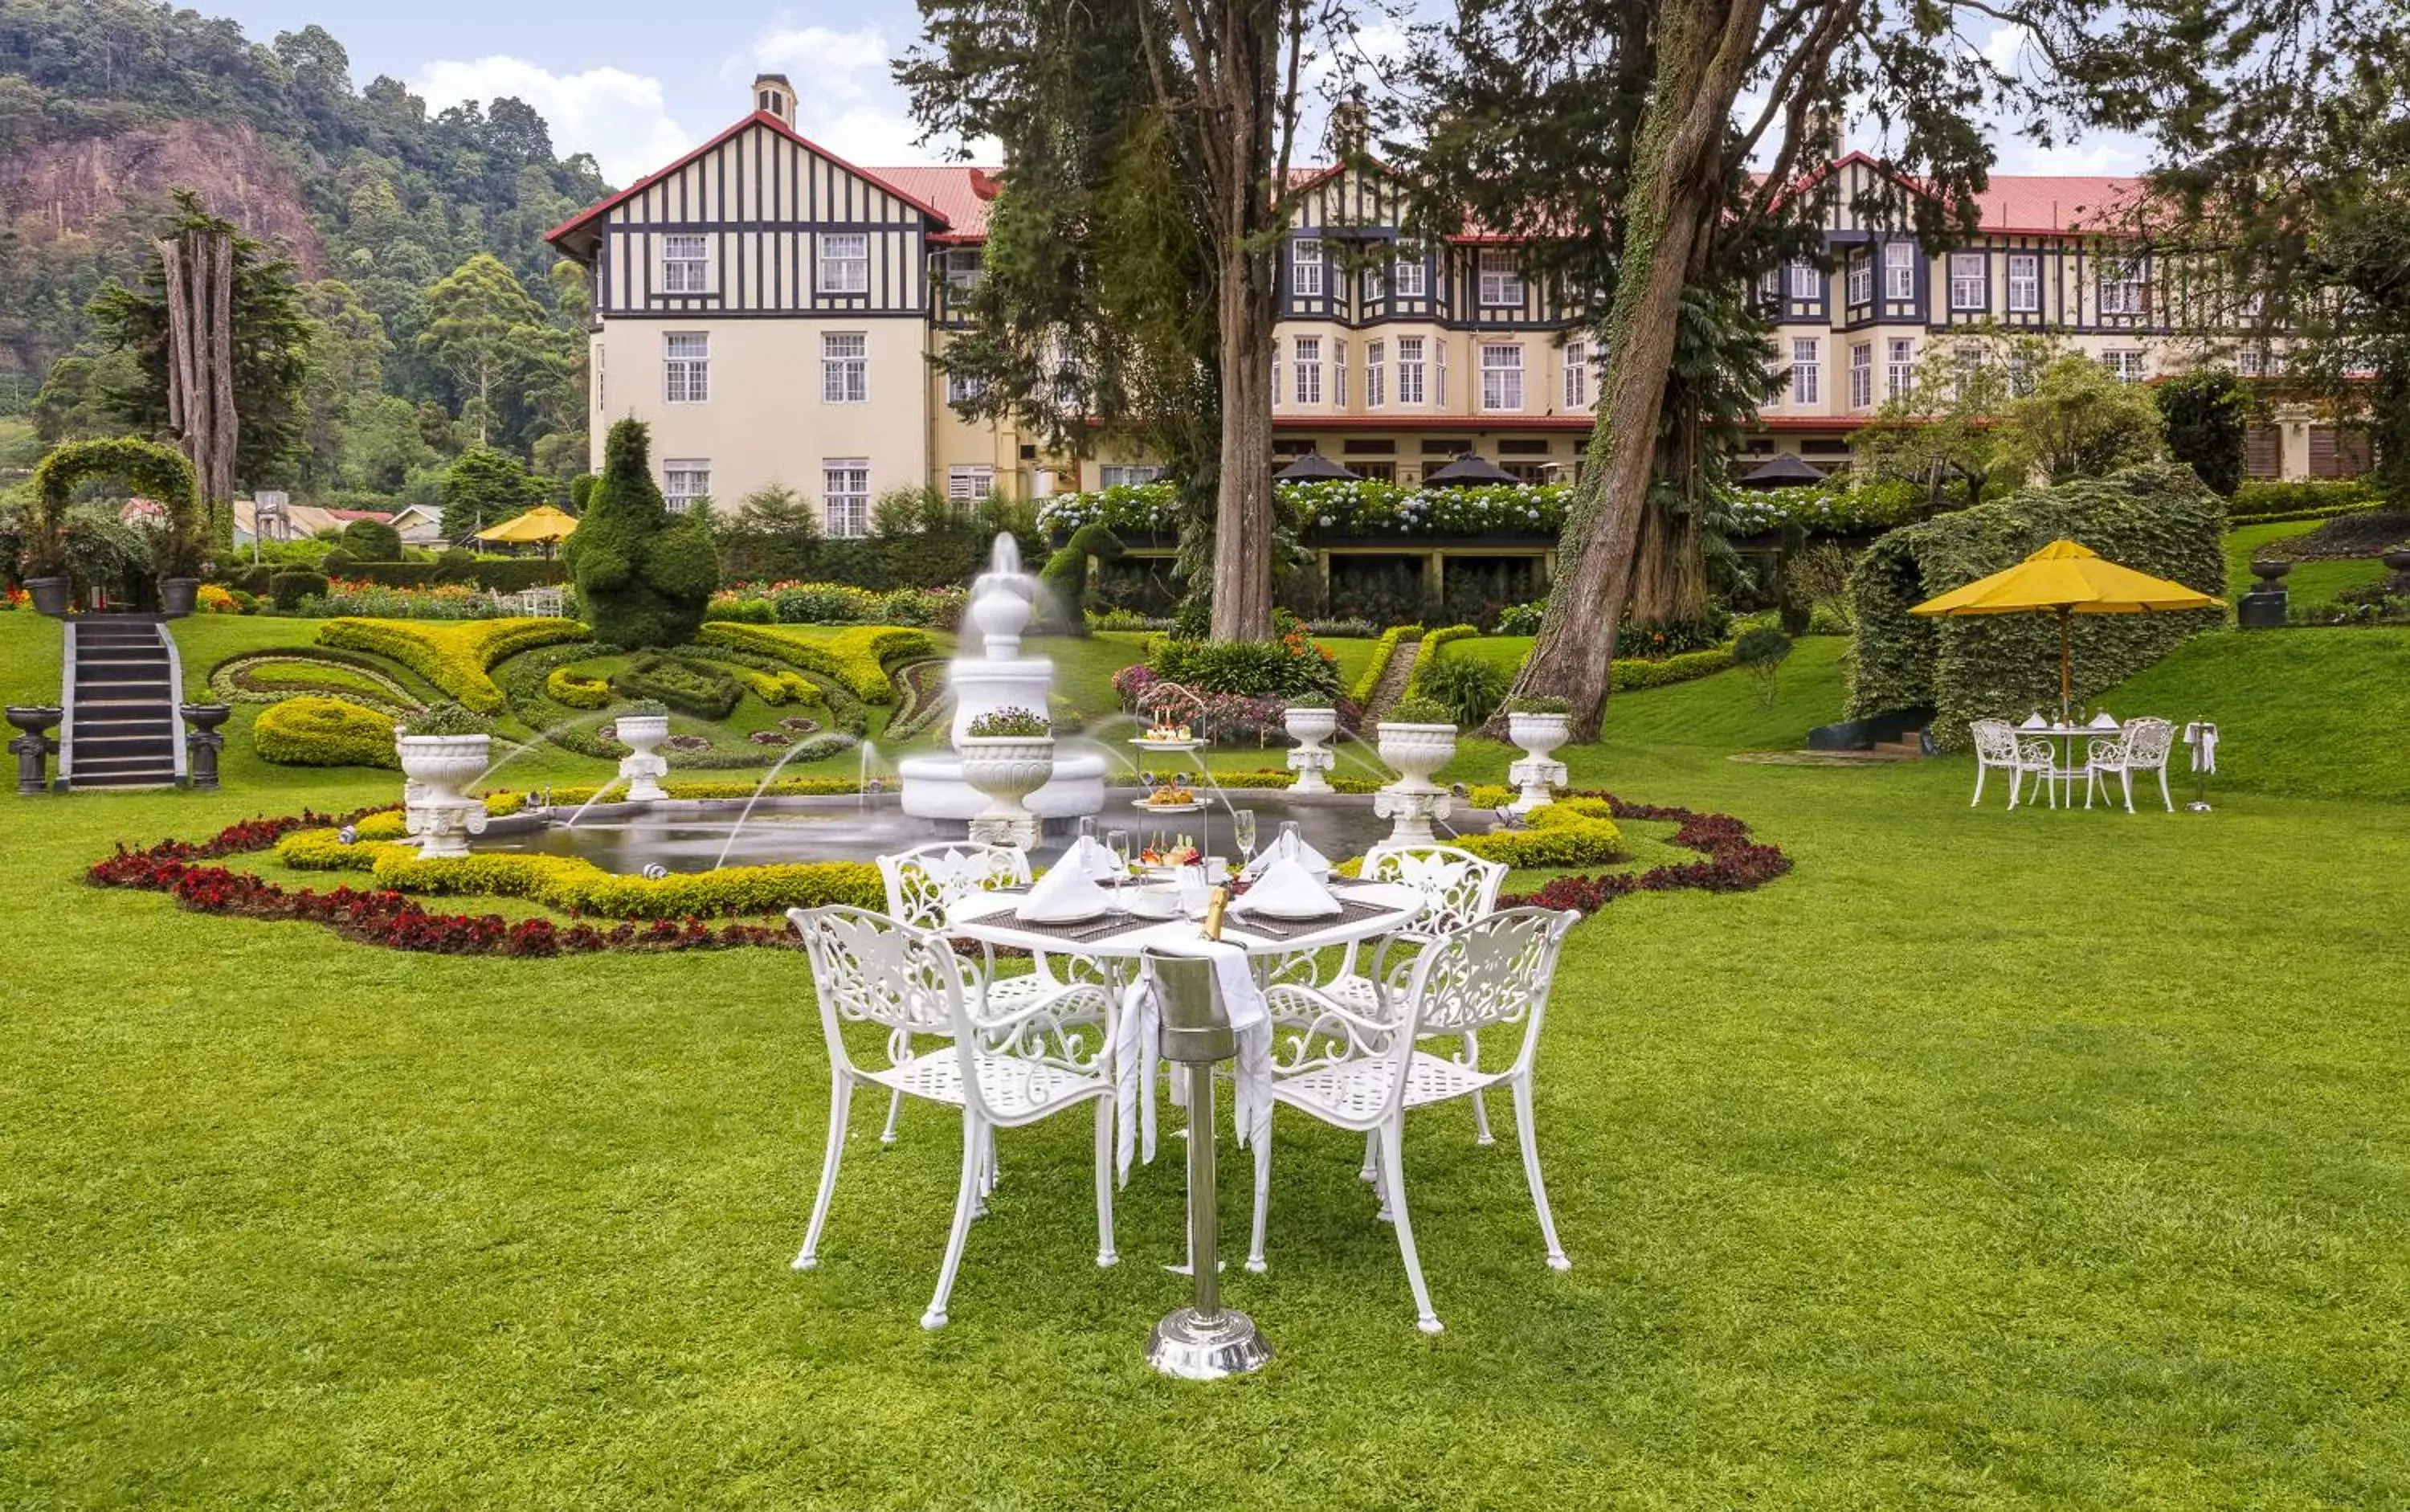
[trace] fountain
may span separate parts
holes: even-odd
[[[1298,743],[1286,755],[1286,765],[1297,775],[1291,791],[1305,793],[1328,793],[1333,791],[1327,775],[1335,763],[1335,752],[1322,743],[1333,736],[1339,726],[1335,708],[1292,704],[1283,715],[1286,733]]]
[[[1517,710],[1509,711],[1509,739],[1523,751],[1523,759],[1509,764],[1509,782],[1519,790],[1511,808],[1519,816],[1554,802],[1554,790],[1568,783],[1566,763],[1554,759],[1553,752],[1570,739],[1570,715],[1560,711],[1537,712]]]
[[[659,780],[669,774],[669,763],[657,750],[670,734],[666,712],[622,713],[615,722],[614,736],[621,744],[631,747],[631,754],[618,763],[618,776],[628,783],[627,799],[632,802],[653,802],[666,797]]]
[[[996,536],[988,570],[974,580],[963,632],[964,651],[948,667],[955,705],[949,736],[958,750],[973,721],[984,715],[1016,707],[1044,712],[1050,705],[1054,670],[1050,658],[1021,655],[1021,633],[1032,616],[1037,580],[1022,570],[1017,541],[1008,532]],[[984,812],[989,801],[965,780],[961,755],[950,752],[908,757],[897,763],[903,811],[917,818],[967,821]],[[1024,801],[1040,821],[1093,814],[1104,808],[1106,761],[1101,755],[1057,752],[1050,779]]]

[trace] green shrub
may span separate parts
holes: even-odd
[[[1735,641],[1731,651],[1733,663],[1749,671],[1759,684],[1762,704],[1770,707],[1775,700],[1778,665],[1792,654],[1794,643],[1781,630],[1761,626],[1745,631]]]
[[[1429,679],[1441,664],[1445,647],[1455,641],[1478,637],[1478,628],[1469,624],[1455,624],[1431,631],[1423,637],[1420,654],[1409,676],[1402,696],[1410,698],[1425,693]]]
[[[772,658],[803,670],[820,673],[837,679],[864,704],[887,705],[896,697],[888,667],[895,662],[935,655],[935,647],[928,634],[921,630],[881,626],[865,626],[843,631],[823,640],[812,641],[771,628],[727,622],[705,624],[696,639],[708,646],[737,647]]]
[[[288,613],[298,607],[303,599],[311,597],[324,597],[329,589],[329,579],[325,573],[304,571],[288,571],[275,574],[270,579],[269,589],[271,600],[277,609]]]
[[[442,701],[427,706],[404,720],[400,731],[405,735],[420,737],[456,737],[487,733],[487,727],[482,720],[457,703]]]
[[[1497,711],[1509,685],[1505,672],[1494,662],[1470,658],[1445,659],[1427,669],[1418,664],[1419,696],[1446,706],[1454,722],[1464,728],[1479,728]]]
[[[978,716],[967,726],[965,733],[971,738],[1035,738],[1052,735],[1052,725],[1047,716],[1025,708],[1007,707]]]
[[[613,426],[606,445],[604,471],[577,530],[563,547],[583,610],[599,640],[633,648],[677,646],[693,640],[719,579],[718,559],[708,532],[708,513],[698,508],[680,517],[670,515],[648,469],[648,429],[640,421],[623,420]]]
[[[714,722],[727,719],[743,694],[734,679],[714,669],[654,652],[645,652],[609,678],[613,691],[629,698],[656,700],[677,712]]]
[[[1567,699],[1551,695],[1521,695],[1504,701],[1503,706],[1506,712],[1532,715],[1564,715],[1570,713],[1571,705]]]
[[[486,672],[499,662],[532,647],[588,638],[586,628],[566,618],[523,618],[446,622],[342,618],[327,621],[318,628],[315,638],[320,645],[374,653],[402,663],[476,713],[492,717],[506,712],[507,701]]]
[[[2199,369],[2162,380],[2152,394],[2160,413],[2169,452],[2176,461],[2187,464],[2213,492],[2230,499],[2243,481],[2249,401],[2234,373],[2221,369]]]
[[[284,699],[263,708],[252,729],[253,747],[263,761],[284,765],[332,766],[353,765],[392,767],[399,764],[394,744],[394,718],[341,698],[310,695]]]
[[[1920,602],[2010,567],[2054,539],[2071,539],[2120,564],[2217,596],[2224,592],[2223,504],[2186,465],[2159,462],[2042,488],[1903,528],[1880,538],[1861,557],[1850,578],[1856,632],[1851,659],[1851,718],[1924,707],[1935,708],[1934,734],[1944,748],[1964,748],[1973,719],[2012,717],[2058,701],[2059,628],[2051,615],[1999,615],[1926,619],[1908,612]],[[2220,610],[2174,614],[2076,616],[2072,622],[2076,698],[2087,700],[2144,669],[2185,639],[2220,622]]]
[[[729,621],[765,624],[777,622],[777,605],[768,598],[746,598],[736,599],[717,597],[706,607],[705,621]]]
[[[1623,859],[1623,842],[1605,800],[1570,796],[1532,811],[1525,830],[1503,829],[1459,836],[1454,843],[1474,854],[1516,867],[1580,867],[1609,864]]]
[[[402,559],[402,543],[399,531],[384,520],[358,519],[346,524],[341,534],[341,545],[355,560],[365,562],[399,562]]]
[[[1685,682],[1724,671],[1734,663],[1730,648],[1719,647],[1656,660],[1637,659],[1616,659],[1610,665],[1611,687],[1617,691],[1636,691]]]
[[[1536,635],[1541,628],[1547,605],[1544,599],[1505,606],[1498,615],[1492,632],[1501,635]]]
[[[1125,555],[1124,544],[1106,524],[1094,521],[1074,531],[1064,546],[1052,554],[1039,574],[1048,626],[1076,636],[1088,634],[1085,603],[1091,558],[1110,562]]]
[[[565,706],[579,709],[601,709],[611,702],[612,691],[607,679],[580,675],[571,666],[563,665],[553,669],[547,674],[544,684],[545,696]]]
[[[1401,642],[1420,639],[1424,632],[1420,624],[1391,626],[1381,633],[1364,671],[1350,692],[1353,699],[1358,705],[1369,705]]]
[[[1146,663],[1157,676],[1202,692],[1283,697],[1304,693],[1333,694],[1338,691],[1335,659],[1299,633],[1284,639],[1259,642],[1217,642],[1168,638],[1154,644]]]
[[[2376,490],[2364,479],[2278,481],[2254,480],[2241,484],[2227,509],[2235,522],[2262,522],[2277,516],[2300,518],[2374,508],[2381,502]]]
[[[1453,712],[1447,705],[1429,697],[1412,697],[1404,699],[1381,718],[1381,723],[1421,724],[1456,724]]]
[[[319,568],[329,576],[341,576],[350,574],[356,565],[356,560],[352,553],[338,545],[330,548],[320,558]]]

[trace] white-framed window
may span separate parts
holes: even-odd
[[[969,504],[989,499],[994,494],[995,468],[989,465],[951,465],[948,470],[947,496],[950,502],[958,504]]]
[[[1274,338],[1270,344],[1271,358],[1269,392],[1273,408],[1282,407],[1284,402],[1282,381],[1281,354],[1281,343],[1278,338]]]
[[[1913,299],[1915,293],[1915,269],[1918,253],[1914,242],[1895,240],[1884,244],[1884,271],[1885,298],[1889,300]]]
[[[976,287],[984,274],[980,252],[975,248],[950,248],[941,254],[941,269],[944,282],[951,291],[966,291]]]
[[[1378,264],[1361,269],[1360,301],[1368,305],[1376,304],[1386,299],[1387,291],[1386,278],[1383,269]]]
[[[1486,412],[1519,412],[1523,406],[1523,354],[1521,345],[1511,343],[1485,343],[1480,347],[1481,388],[1482,409]]]
[[[862,332],[823,332],[821,338],[822,399],[824,403],[860,404],[867,402],[867,336]]]
[[[2143,381],[2147,375],[2146,354],[2141,349],[2106,349],[2101,356],[2101,362],[2114,379],[2123,384],[2135,384]]]
[[[2102,315],[2141,315],[2147,313],[2148,288],[2143,266],[2141,262],[2112,259],[2102,263],[2098,279],[2098,311]]]
[[[701,294],[709,292],[709,268],[706,237],[701,234],[675,233],[665,235],[663,240],[662,292]]]
[[[1851,306],[1871,305],[1874,296],[1874,267],[1871,254],[1863,248],[1850,253],[1847,267],[1847,301]]]
[[[1386,405],[1386,342],[1380,340],[1367,342],[1365,352],[1364,399],[1367,409],[1380,409]]]
[[[1788,281],[1791,298],[1800,300],[1820,300],[1823,295],[1823,271],[1814,261],[1804,258],[1795,258],[1789,265]]]
[[[1333,338],[1331,401],[1335,407],[1344,409],[1348,403],[1348,342],[1343,339]]]
[[[1820,342],[1811,338],[1794,338],[1792,344],[1791,400],[1794,406],[1815,405],[1820,401]]]
[[[1988,260],[1982,252],[1954,252],[1949,257],[1949,280],[1951,309],[1955,312],[1982,311],[1988,307]]]
[[[1915,343],[1912,338],[1890,338],[1886,343],[1886,397],[1906,397],[1912,393],[1915,374]]]
[[[824,294],[867,294],[869,278],[868,233],[823,233],[818,238],[816,291]]]
[[[1165,475],[1165,469],[1159,466],[1148,465],[1109,465],[1099,466],[1100,487],[1107,487],[1139,485],[1156,481]]]
[[[2039,313],[2040,306],[2040,255],[2032,253],[2012,253],[2008,256],[2007,276],[2007,307],[2010,313]]]
[[[1770,309],[1778,309],[1783,298],[1783,272],[1779,267],[1766,269],[1760,276],[1758,284],[1759,298],[1762,305]]]
[[[606,411],[605,387],[605,361],[607,349],[600,341],[591,344],[591,363],[595,406],[598,413]]]
[[[1417,243],[1400,242],[1391,269],[1391,293],[1398,298],[1420,298],[1428,296],[1427,266],[1422,249]]]
[[[664,458],[662,462],[662,489],[665,504],[672,513],[684,513],[699,500],[707,500],[711,487],[709,459],[679,459]]]
[[[868,462],[866,458],[824,458],[822,477],[823,532],[831,538],[855,538],[868,534],[870,507]]]
[[[1320,298],[1325,287],[1325,259],[1322,242],[1319,238],[1301,238],[1295,239],[1292,249],[1292,291],[1295,296],[1304,298]]]
[[[1432,402],[1435,408],[1445,409],[1448,402],[1447,344],[1444,340],[1435,343],[1432,352]]]
[[[2237,376],[2244,378],[2258,378],[2266,374],[2265,354],[2260,348],[2247,346],[2238,350],[2235,355],[2234,369]]]
[[[1562,381],[1563,408],[1569,411],[1586,410],[1590,406],[1590,371],[1588,344],[1583,342],[1571,342],[1564,345]]]
[[[1852,409],[1861,410],[1871,408],[1874,402],[1873,362],[1873,347],[1871,342],[1862,342],[1851,345],[1850,368],[1850,401]]]
[[[1426,337],[1399,337],[1397,343],[1396,400],[1400,405],[1423,405],[1426,401]]]
[[[1512,250],[1503,248],[1482,248],[1478,254],[1478,302],[1485,307],[1519,307],[1525,302],[1525,284]]]
[[[946,400],[949,405],[963,405],[975,402],[983,397],[986,385],[984,379],[973,375],[949,371],[946,378]]]
[[[1318,337],[1299,336],[1291,339],[1294,379],[1294,401],[1299,405],[1319,404],[1323,401],[1322,340]]]
[[[664,334],[664,400],[670,403],[702,403],[709,400],[709,337],[707,333],[672,333]]]

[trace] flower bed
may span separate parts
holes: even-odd
[[[590,633],[583,624],[565,618],[533,618],[488,619],[449,624],[344,618],[328,620],[316,630],[318,644],[382,655],[405,665],[476,713],[499,716],[508,707],[501,690],[487,674],[492,666],[522,651],[560,642],[583,640]]]
[[[1275,485],[1275,497],[1281,510],[1303,533],[1321,538],[1391,538],[1400,535],[1557,535],[1562,529],[1570,487],[1560,484],[1519,484],[1460,488],[1426,488],[1368,480]],[[1175,484],[1160,482],[1055,496],[1044,502],[1039,519],[1050,533],[1072,531],[1099,522],[1120,532],[1146,535],[1177,534],[1181,523]]]
[[[1454,843],[1478,856],[1517,867],[1563,867],[1604,865],[1624,858],[1622,836],[1614,821],[1611,802],[1601,797],[1570,795],[1532,812],[1527,827],[1458,836]]]
[[[476,620],[507,617],[511,611],[486,590],[461,582],[422,587],[393,586],[367,580],[330,577],[327,592],[303,598],[295,611],[303,616],[445,620]]]
[[[880,592],[843,583],[754,582],[727,585],[714,594],[705,612],[708,620],[759,623],[853,624],[954,629],[969,601],[966,588],[903,589]]]
[[[227,704],[269,705],[309,694],[339,697],[400,719],[420,711],[423,703],[373,659],[335,650],[313,647],[286,647],[238,654],[217,663],[208,675],[211,695]],[[272,678],[263,676],[271,669],[287,675]]]

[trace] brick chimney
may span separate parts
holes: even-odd
[[[754,110],[774,114],[791,128],[795,124],[795,93],[786,75],[775,73],[758,74],[752,86]]]

